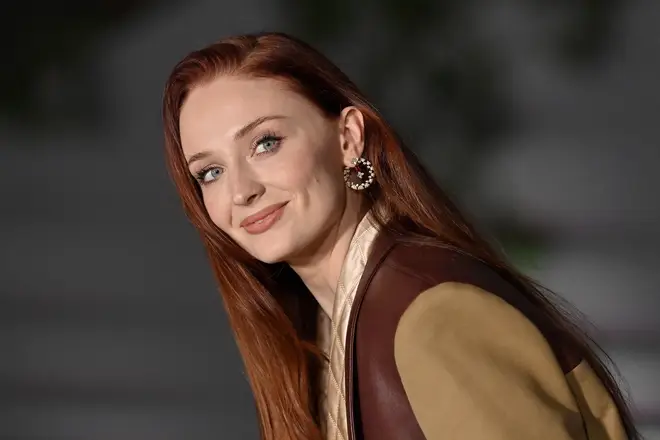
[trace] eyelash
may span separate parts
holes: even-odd
[[[213,182],[208,182],[204,181],[204,177],[207,172],[215,168],[219,168],[216,166],[211,165],[206,167],[205,167],[197,172],[195,174],[195,179],[198,183],[199,185],[203,186]]]
[[[259,145],[267,141],[274,141],[275,145],[271,150],[261,153],[257,153],[257,155],[261,155],[275,152],[279,148],[280,144],[284,137],[279,136],[273,132],[269,131],[260,136],[253,144],[251,151],[254,152]]]
[[[284,138],[275,134],[274,132],[266,132],[258,138],[253,144],[250,151],[254,152],[259,145],[267,141],[274,141],[275,143],[274,147],[271,150],[255,154],[258,156],[273,153],[277,151],[281,143]],[[204,176],[211,170],[218,167],[214,165],[209,165],[200,170],[195,174],[195,178],[200,185],[206,185],[214,181],[206,182],[204,180]]]

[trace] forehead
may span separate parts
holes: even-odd
[[[217,78],[192,89],[182,107],[180,117],[180,130],[183,144],[195,144],[197,140],[204,139],[209,136],[232,136],[236,130],[257,118],[270,115],[280,115],[292,118],[308,118],[319,112],[315,107],[299,94],[292,91],[281,81],[268,78],[259,79],[232,77],[227,76]]]

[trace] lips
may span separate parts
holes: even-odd
[[[289,202],[284,202],[282,203],[274,204],[267,207],[249,216],[242,220],[240,226],[245,228],[262,220],[266,218],[270,215],[278,210],[287,204]]]

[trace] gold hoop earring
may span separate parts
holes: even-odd
[[[344,179],[348,187],[357,191],[361,191],[369,187],[373,183],[375,175],[371,162],[364,158],[354,158],[351,162],[352,166],[348,166],[344,168]]]

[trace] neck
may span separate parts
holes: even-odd
[[[368,210],[361,206],[360,200],[348,202],[341,216],[339,222],[326,234],[318,245],[314,246],[314,252],[288,263],[298,275],[315,298],[322,309],[328,316],[332,316],[333,305],[337,286],[345,258],[358,225]]]

